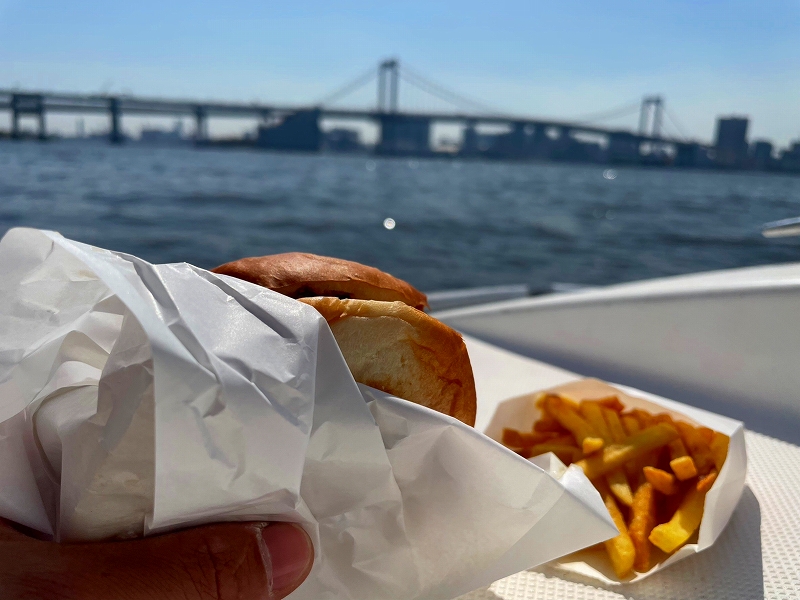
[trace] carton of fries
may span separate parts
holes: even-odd
[[[499,404],[485,434],[537,463],[550,452],[551,460],[579,466],[595,486],[620,533],[608,541],[552,561],[549,566],[612,584],[636,582],[713,545],[730,519],[743,490],[747,464],[743,423],[625,386],[613,386],[595,379],[586,379],[513,398]]]

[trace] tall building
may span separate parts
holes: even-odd
[[[721,117],[717,120],[716,141],[716,161],[718,165],[726,167],[740,166],[746,161],[748,152],[747,133],[749,121],[747,117]]]

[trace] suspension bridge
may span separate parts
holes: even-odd
[[[432,154],[431,129],[435,124],[455,124],[463,128],[463,138],[457,153],[463,155],[483,155],[500,158],[526,158],[580,155],[589,146],[603,149],[609,159],[621,162],[635,162],[646,152],[668,153],[679,160],[705,146],[686,138],[673,115],[667,111],[662,96],[649,96],[638,102],[572,120],[558,120],[510,114],[452,90],[426,77],[393,58],[383,62],[310,105],[290,105],[183,100],[108,94],[78,94],[0,89],[0,110],[10,111],[10,138],[22,138],[21,119],[32,118],[37,121],[38,138],[47,139],[47,114],[108,115],[108,140],[120,144],[124,139],[122,117],[151,115],[194,119],[194,139],[199,143],[209,143],[208,120],[214,118],[255,118],[261,122],[257,145],[278,150],[318,151],[322,143],[321,120],[326,119],[360,120],[378,125],[379,135],[374,150],[378,154],[422,156]],[[400,82],[407,88],[439,102],[436,108],[403,110],[400,105]],[[344,100],[377,83],[377,92],[371,105],[359,107],[341,105]],[[601,123],[637,113],[640,117],[638,130],[614,129]],[[504,132],[490,136],[480,133],[484,127],[498,127]],[[665,115],[678,133],[671,135],[664,133]],[[580,140],[587,138],[598,140],[593,146]]]

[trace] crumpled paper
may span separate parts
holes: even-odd
[[[590,548],[554,560],[548,565],[557,570],[575,573],[611,585],[629,583],[642,580],[678,562],[712,546],[721,534],[731,517],[744,489],[747,467],[747,459],[743,424],[738,421],[707,411],[622,385],[610,384],[594,379],[582,379],[555,387],[526,394],[500,403],[486,429],[486,435],[500,441],[503,427],[528,430],[540,416],[540,410],[536,405],[536,400],[543,391],[561,394],[576,401],[598,399],[616,395],[626,408],[639,408],[655,414],[669,413],[674,419],[710,428],[730,437],[727,458],[717,478],[705,498],[703,518],[694,543],[688,543],[644,573],[636,573],[628,579],[620,580],[615,573],[605,550]]]
[[[0,240],[0,515],[63,541],[134,537],[217,521],[280,520],[302,523],[315,545],[315,564],[306,582],[290,596],[295,599],[379,599],[453,598],[496,579],[612,537],[616,531],[593,487],[576,467],[565,469],[544,459],[538,465],[524,460],[461,422],[354,382],[326,322],[310,307],[257,286],[184,264],[153,265],[134,257],[66,240],[57,233],[14,228]]]

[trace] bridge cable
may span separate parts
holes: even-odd
[[[368,83],[377,76],[376,71],[374,67],[370,67],[370,69],[349,82],[320,99],[315,105],[320,106],[329,105],[342,98],[359,89]]]
[[[401,71],[401,76],[405,81],[418,89],[442,100],[461,109],[474,110],[498,114],[500,111],[477,101],[471,100],[438,85],[422,77],[403,68]]]
[[[591,113],[575,118],[575,122],[586,125],[602,121],[634,114],[640,110],[640,102],[636,101],[635,103],[631,103],[604,111],[595,113]]]
[[[683,141],[689,141],[689,136],[685,132],[685,131],[681,126],[677,118],[673,116],[671,112],[664,107],[664,111],[672,124],[678,132]]]
[[[469,107],[469,110],[476,110],[480,112],[486,112],[498,115],[503,112],[494,107],[489,106],[480,101],[474,100],[438,84],[409,68],[404,63],[400,69],[400,76],[406,81],[419,89],[444,101],[461,108]]]
[[[461,99],[454,95],[444,92],[429,84],[426,80],[415,77],[412,73],[405,68],[401,68],[400,77],[415,88],[425,93],[435,97],[459,108],[463,108],[465,104]],[[475,108],[470,105],[470,109]]]

